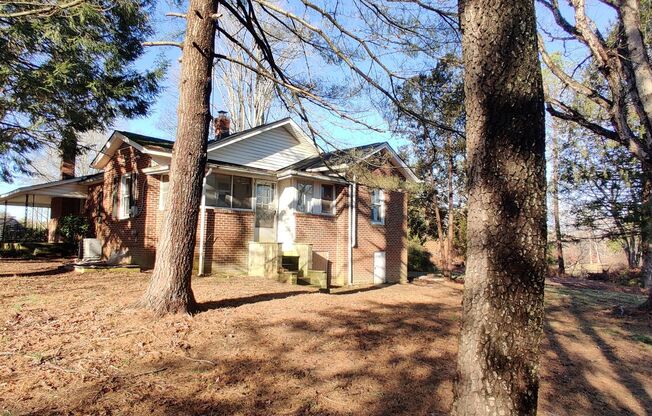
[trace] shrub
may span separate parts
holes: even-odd
[[[69,243],[73,243],[87,236],[90,229],[90,225],[86,217],[75,215],[67,215],[60,218],[57,229],[58,233]]]
[[[431,272],[435,272],[435,267],[430,260],[430,254],[418,241],[410,240],[408,247],[408,271]]]

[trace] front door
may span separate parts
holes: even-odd
[[[275,184],[271,182],[261,181],[256,181],[255,196],[256,200],[255,209],[255,227],[256,241],[263,242],[272,242],[276,241],[276,212],[275,189]]]
[[[386,271],[385,252],[375,252],[374,255],[373,274],[374,280],[374,284],[381,284],[386,282]]]

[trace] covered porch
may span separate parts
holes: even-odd
[[[88,195],[88,186],[102,181],[104,175],[100,174],[90,175],[22,187],[16,189],[0,196],[0,207],[4,208],[2,223],[0,239],[1,243],[32,241],[58,242],[59,238],[56,233],[59,218],[68,215],[79,215],[83,213],[84,201]],[[24,210],[22,216],[10,215],[10,207],[14,207],[13,211]]]

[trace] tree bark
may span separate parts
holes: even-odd
[[[453,415],[536,415],[538,395],[538,362],[543,319],[543,293],[546,268],[546,209],[545,130],[542,80],[538,58],[534,4],[532,0],[465,0],[460,3],[465,91],[468,174],[469,185],[468,214],[468,257],[464,291],[462,329],[460,335]]]
[[[215,36],[215,24],[213,17],[217,10],[218,0],[190,0],[181,67],[181,76],[178,112],[178,128],[172,156],[170,171],[169,198],[157,247],[155,268],[151,282],[141,301],[142,305],[158,313],[191,313],[197,308],[191,285],[197,223],[206,163],[206,150],[211,117],[209,104]]]
[[[553,127],[552,142],[552,187],[551,187],[553,211],[553,217],[555,236],[556,255],[558,267],[557,274],[561,276],[565,275],[565,265],[563,255],[562,237],[559,212],[559,149],[557,133],[557,129]],[[553,119],[553,126],[555,126],[555,122]]]
[[[622,20],[624,36],[629,54],[628,55],[634,77],[634,86],[645,114],[649,123],[652,118],[652,68],[649,62],[641,30],[639,0],[622,0],[620,4],[619,10]]]
[[[641,227],[642,262],[641,273],[641,279],[644,287],[648,289],[648,300],[638,308],[643,309],[652,310],[652,225],[650,220],[652,217],[652,177],[646,172],[643,188],[643,211]]]
[[[454,231],[454,207],[453,203],[454,196],[453,183],[454,165],[452,143],[453,139],[451,133],[448,136],[448,221],[446,256],[446,261],[445,276],[450,279],[452,278],[452,259],[453,253]]]

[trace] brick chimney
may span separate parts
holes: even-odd
[[[214,121],[215,135],[216,139],[221,139],[230,136],[230,127],[231,121],[226,111],[220,110],[222,111],[218,111],[218,115]]]
[[[60,171],[62,180],[73,178],[75,177],[75,166],[77,151],[77,143],[76,139],[63,139],[59,147],[61,158]]]
[[[75,177],[75,163],[74,159],[71,161],[62,159],[60,168],[61,174],[61,179],[63,180],[73,178]]]

